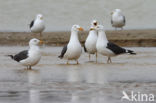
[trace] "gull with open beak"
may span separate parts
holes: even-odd
[[[9,56],[14,60],[18,62],[24,66],[28,67],[27,68],[27,69],[31,69],[31,66],[33,66],[37,64],[40,60],[41,58],[41,54],[40,47],[43,43],[44,42],[35,38],[34,38],[30,40],[29,43],[29,50],[26,50],[22,51],[15,55],[7,55]]]
[[[97,61],[97,52],[96,48],[97,36],[97,32],[96,27],[98,23],[96,20],[93,20],[91,23],[91,25],[88,37],[87,38],[84,45],[84,51],[88,53],[89,55],[89,62],[90,60],[90,56],[91,54],[95,54],[96,56],[96,63]]]
[[[81,55],[82,49],[80,42],[78,38],[78,31],[83,31],[83,28],[78,25],[73,25],[71,29],[71,34],[70,39],[68,44],[64,46],[60,55],[59,58],[62,59],[62,58],[67,59],[67,63],[68,65],[68,61],[70,60],[74,60],[78,63],[76,64],[79,64],[78,60]]]
[[[29,27],[30,27],[31,32],[36,33],[40,33],[40,38],[42,35],[43,30],[44,32],[45,27],[44,23],[43,16],[42,14],[39,14],[37,15],[35,20],[31,20],[33,21],[31,22]]]

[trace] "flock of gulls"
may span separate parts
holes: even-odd
[[[89,54],[89,61],[90,59],[90,55],[96,55],[96,64],[97,62],[98,53],[107,57],[108,57],[107,63],[112,63],[111,58],[112,57],[122,54],[126,54],[125,53],[134,55],[136,54],[134,51],[123,48],[109,41],[106,36],[104,26],[99,24],[96,19],[91,22],[89,33],[84,45],[84,51]],[[29,41],[29,50],[26,50],[22,51],[15,55],[7,55],[9,56],[14,60],[27,67],[27,69],[31,69],[31,67],[35,65],[40,61],[41,57],[41,52],[40,47],[43,43],[43,41],[35,38],[34,38]],[[58,57],[61,59],[65,59],[67,60],[67,64],[69,64],[69,61],[72,60],[76,61],[77,64],[79,64],[78,60],[82,53],[82,47],[78,37],[78,31],[83,31],[83,28],[78,25],[73,25],[71,29],[71,34],[69,42],[63,48],[60,55]],[[114,28],[115,26],[115,29],[119,28],[123,29],[123,25],[124,27],[126,22],[125,18],[120,9],[115,9],[111,14],[111,23]],[[39,14],[35,17],[37,18],[30,23],[30,28],[31,32],[35,33],[39,33],[41,37],[43,32],[45,28],[43,18],[44,17],[40,14]]]

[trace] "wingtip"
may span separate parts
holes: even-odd
[[[128,50],[128,53],[132,55],[136,55],[136,53],[134,51],[130,50]]]
[[[58,58],[62,59],[63,57],[62,56],[58,56]]]
[[[12,60],[14,57],[13,55],[4,55],[10,57],[11,57]]]

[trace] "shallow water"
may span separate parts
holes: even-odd
[[[27,47],[23,47],[15,46],[11,47],[1,46],[0,49],[0,84],[0,103],[52,103],[50,102],[57,103],[121,103],[122,91],[124,90],[128,92],[132,91],[144,93],[152,93],[156,95],[156,80],[155,76],[156,70],[156,61],[155,56],[156,48],[147,48],[137,47],[129,48],[137,52],[137,55],[123,55],[116,57],[112,58],[113,64],[106,64],[106,58],[98,54],[98,64],[95,63],[95,55],[90,59],[93,61],[88,62],[88,54],[83,53],[79,60],[80,64],[76,66],[74,61],[70,62],[72,65],[66,65],[66,60],[61,60],[57,58],[62,48],[58,47],[45,47],[43,50],[43,56],[39,64],[34,67],[33,66],[33,70],[27,70],[22,66],[5,56],[9,54],[14,54],[22,50],[27,49]],[[128,101],[124,101],[124,103],[129,103]]]

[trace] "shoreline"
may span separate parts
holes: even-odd
[[[106,34],[108,38],[110,41],[115,43],[121,46],[128,46],[132,47],[134,46],[147,47],[151,47],[156,46],[156,30],[152,29],[149,29],[145,30],[122,30],[114,31],[110,30],[106,31]],[[6,46],[15,45],[27,45],[30,39],[35,38],[36,38],[40,39],[39,34],[36,34],[28,32],[0,32],[0,45],[8,45]],[[70,32],[66,31],[67,32],[43,32],[43,36],[41,39],[44,41],[46,45],[59,46],[63,45],[67,43],[68,43],[70,36]],[[83,31],[85,32],[79,32],[79,38],[82,44],[84,44],[86,38],[88,34],[88,31]]]

